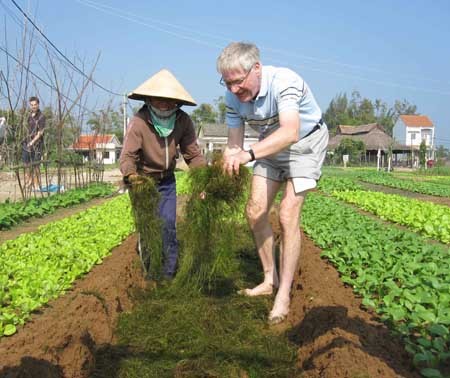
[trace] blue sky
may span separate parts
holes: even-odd
[[[34,17],[36,23],[53,43],[69,57],[80,56],[92,63],[99,52],[101,57],[94,76],[96,81],[118,93],[128,92],[162,68],[167,68],[173,72],[198,103],[211,103],[225,92],[219,84],[219,77],[214,64],[222,48],[232,41],[241,40],[254,42],[260,47],[263,64],[286,66],[298,72],[309,84],[323,112],[338,93],[347,93],[348,97],[355,89],[364,97],[374,100],[378,97],[392,107],[395,100],[405,100],[418,106],[418,112],[430,116],[436,127],[436,143],[450,147],[450,26],[450,2],[446,0],[432,0],[320,1],[242,1],[232,0],[221,2],[193,0],[189,2],[170,0],[161,1],[71,0],[14,0],[26,11]],[[19,11],[10,0],[0,0],[1,35],[6,27],[8,44],[18,38],[20,28],[14,16],[20,19]],[[111,96],[98,88],[90,93],[90,106],[94,107],[107,101]],[[43,71],[35,62],[34,68],[38,73]],[[119,106],[121,100],[118,95],[114,100]],[[3,66],[4,56],[0,55],[0,66]],[[0,38],[0,45],[4,46],[4,38]]]

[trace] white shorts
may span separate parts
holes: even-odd
[[[316,181],[321,177],[321,168],[326,155],[326,151],[329,137],[327,127],[324,123],[318,130],[292,145],[287,149],[282,151],[275,155],[260,159],[255,162],[253,169],[253,174],[271,179],[272,180],[282,182],[293,178],[294,188],[296,193],[316,187]]]

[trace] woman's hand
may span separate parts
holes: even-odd
[[[131,185],[139,185],[144,184],[145,180],[144,177],[135,173],[134,173],[127,176],[125,182],[127,182]]]

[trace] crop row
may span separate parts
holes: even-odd
[[[307,197],[302,217],[302,224],[305,231],[323,251],[323,255],[328,257],[334,263],[341,275],[342,280],[353,287],[355,292],[363,297],[363,305],[374,308],[391,327],[403,337],[408,351],[413,354],[415,364],[422,369],[422,375],[430,377],[441,377],[439,369],[450,362],[450,291],[450,251],[446,248],[428,243],[421,237],[411,232],[400,230],[360,214],[355,210],[333,199],[311,192]]]
[[[355,204],[359,207],[376,215],[382,219],[392,221],[404,225],[413,230],[421,233],[428,237],[438,240],[444,243],[450,243],[450,208],[448,207],[391,194],[361,190],[357,191],[337,191],[333,193],[333,196],[350,203]]]
[[[395,188],[429,195],[444,197],[450,197],[450,186],[447,184],[443,184],[436,182],[414,181],[407,179],[403,179],[397,178],[388,173],[374,172],[360,172],[355,175],[360,180],[366,182]]]
[[[74,280],[91,270],[93,265],[101,263],[104,257],[108,255],[112,248],[120,244],[134,229],[134,225],[130,210],[129,196],[123,195],[110,200],[99,206],[94,207],[59,221],[53,222],[43,226],[37,232],[24,234],[16,239],[7,241],[0,246],[0,335],[13,335],[16,331],[16,325],[24,323],[32,311],[45,304],[51,299],[57,297],[70,287]]]
[[[450,185],[450,176],[424,175],[419,174],[415,173],[405,172],[396,172],[395,171],[394,176],[400,179],[405,179],[414,181],[418,181],[435,183],[445,185]]]
[[[16,203],[7,202],[0,204],[0,230],[8,229],[22,221],[34,217],[39,217],[48,214],[53,213],[56,209],[66,207],[85,202],[93,198],[109,195],[113,192],[113,186],[109,184],[92,184],[84,188],[74,189],[59,194],[55,194],[48,197],[30,199],[24,202],[14,202]]]
[[[392,221],[404,225],[413,230],[421,233],[428,237],[438,240],[444,243],[450,243],[450,208],[429,202],[403,197],[403,196],[363,190],[358,184],[347,178],[336,177],[332,178],[327,177],[321,180],[319,186],[321,190],[339,199],[356,205],[361,208],[378,216],[382,219]]]

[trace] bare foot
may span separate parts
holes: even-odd
[[[257,296],[268,295],[272,295],[274,286],[273,284],[263,282],[259,285],[255,287],[252,289],[247,288],[242,290],[239,290],[238,293],[239,294],[247,296]]]
[[[278,295],[275,299],[275,302],[273,307],[269,315],[268,322],[272,325],[277,324],[282,322],[286,319],[289,312],[290,301],[289,296],[286,300],[286,298],[280,298]]]

